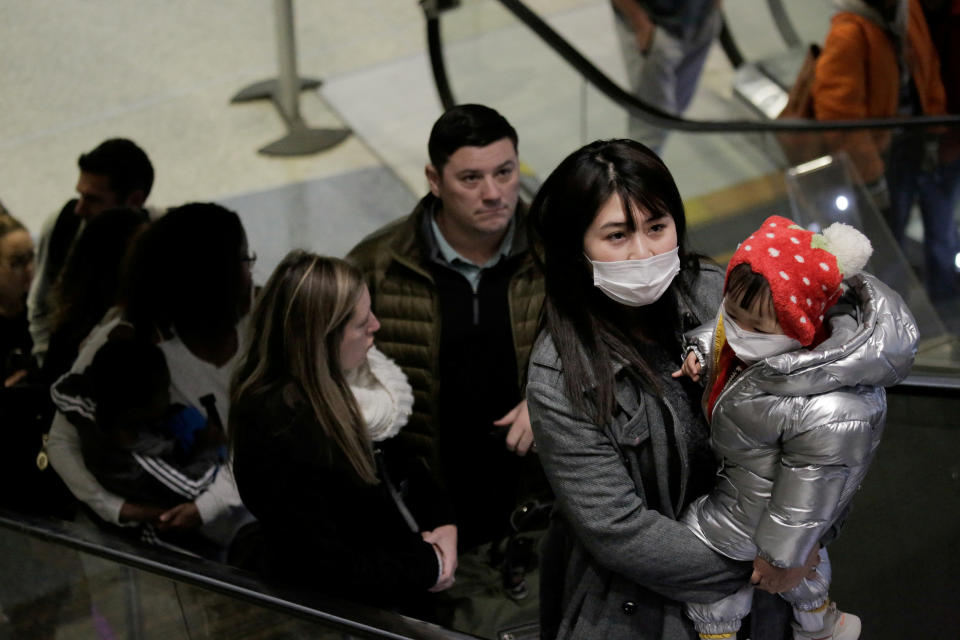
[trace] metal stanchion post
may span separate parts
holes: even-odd
[[[279,156],[306,155],[319,152],[339,144],[352,132],[348,129],[309,128],[302,119],[299,108],[299,91],[320,87],[321,81],[317,79],[299,77],[297,73],[294,20],[292,0],[274,0],[274,7],[277,47],[278,73],[277,79],[269,79],[252,84],[237,93],[232,99],[232,104],[268,98],[273,100],[288,130],[286,135],[260,149],[260,153]]]

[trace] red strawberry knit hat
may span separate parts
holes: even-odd
[[[762,275],[769,284],[779,323],[786,334],[808,347],[822,327],[825,313],[842,294],[841,281],[855,274],[865,265],[873,250],[869,241],[860,231],[846,224],[835,223],[826,228],[822,234],[814,233],[781,216],[771,216],[737,248],[728,265],[727,278],[732,268],[747,262],[755,273]]]

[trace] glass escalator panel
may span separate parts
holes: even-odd
[[[296,639],[351,640],[355,638],[464,639],[473,637],[392,613],[263,582],[257,576],[212,562],[132,542],[121,535],[98,527],[87,521],[69,522],[0,510],[0,638],[40,638],[164,640],[292,640]]]

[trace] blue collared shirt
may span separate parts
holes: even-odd
[[[430,225],[434,241],[433,260],[456,271],[465,277],[471,285],[472,289],[476,294],[484,270],[491,268],[500,262],[503,258],[508,257],[512,248],[515,226],[515,218],[512,217],[500,246],[498,252],[483,265],[478,265],[464,257],[451,246],[444,236],[436,221],[436,217],[430,214]]]

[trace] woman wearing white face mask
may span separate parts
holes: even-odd
[[[531,235],[544,271],[547,291],[543,328],[531,355],[527,395],[539,456],[557,497],[554,517],[542,550],[541,615],[543,638],[665,639],[696,637],[691,623],[684,617],[681,601],[712,601],[734,592],[750,578],[751,564],[727,559],[709,549],[676,519],[688,502],[713,487],[715,466],[699,405],[700,389],[673,377],[684,332],[714,317],[721,300],[722,271],[687,253],[684,243],[685,218],[681,198],[669,171],[649,149],[631,140],[595,141],[566,158],[546,181],[530,208]],[[755,630],[785,631],[790,610],[775,605],[767,616],[754,616]]]

